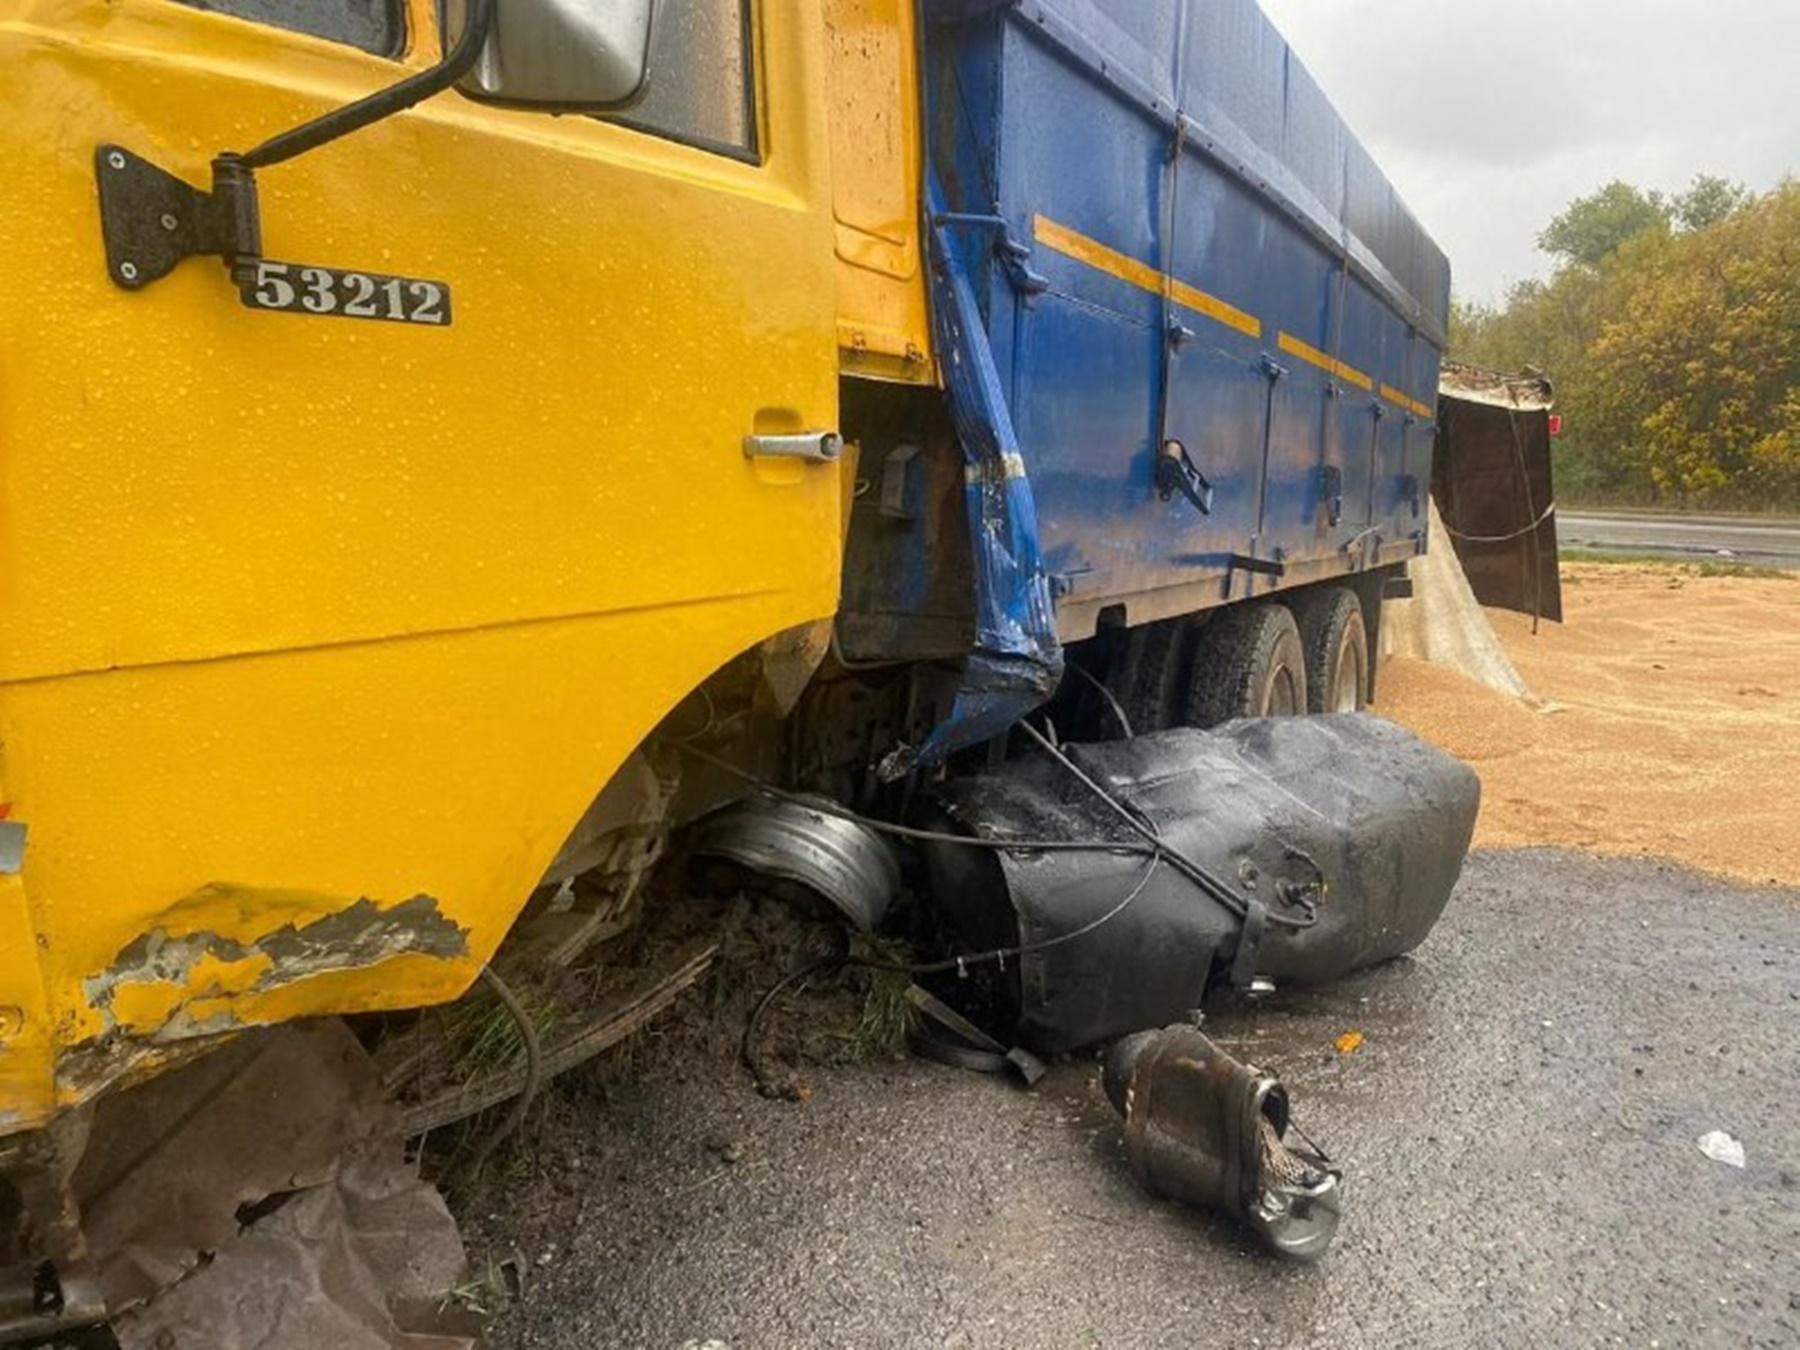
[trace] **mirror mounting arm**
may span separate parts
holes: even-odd
[[[284,162],[412,106],[452,85],[473,67],[492,27],[496,0],[469,0],[468,19],[457,41],[438,64],[275,136],[237,157],[245,167],[253,170]]]
[[[260,209],[254,170],[285,162],[410,107],[451,86],[474,66],[493,26],[496,0],[468,0],[468,19],[455,44],[438,64],[267,139],[246,153],[222,152],[212,160],[212,192],[203,191],[122,147],[108,144],[97,147],[95,161],[108,272],[117,285],[134,291],[167,274],[187,256],[220,254],[240,290],[253,284],[261,257]]]

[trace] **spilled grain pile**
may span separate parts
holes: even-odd
[[[1565,563],[1566,624],[1544,624],[1534,638],[1528,618],[1497,611],[1489,615],[1519,672],[1547,709],[1541,711],[1442,667],[1397,657],[1383,667],[1378,710],[1473,763],[1482,775],[1485,793],[1476,846],[1565,845],[1612,853],[1651,853],[1750,881],[1800,884],[1800,576],[1706,576],[1694,567]]]

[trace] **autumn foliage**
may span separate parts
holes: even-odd
[[[1540,235],[1540,246],[1562,260],[1552,278],[1515,285],[1501,308],[1454,305],[1450,351],[1461,360],[1504,368],[1536,367],[1552,377],[1567,430],[1556,448],[1559,498],[1576,501],[1757,509],[1800,508],[1800,183],[1791,180],[1758,197],[1716,179],[1701,178],[1689,192],[1668,198],[1617,182],[1575,203]]]

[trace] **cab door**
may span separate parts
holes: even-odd
[[[836,364],[821,25],[817,0],[664,0],[643,102],[609,119],[500,109],[449,92],[258,174],[263,256],[292,264],[293,309],[247,305],[216,257],[194,257],[134,290],[108,273],[96,179],[116,145],[204,189],[212,162],[436,63],[441,47],[432,0],[0,0],[0,536],[0,803],[23,847],[0,888],[0,946],[0,1003],[29,1011],[0,1076],[0,1130],[37,1123],[188,1037],[305,1015],[429,1004],[465,989],[592,798],[670,708],[721,666],[773,635],[832,615],[839,585],[844,465],[747,452],[746,439],[836,428]],[[306,267],[360,270],[447,285],[449,324],[365,317],[313,293]]]
[[[647,96],[618,117],[559,116],[480,105],[453,91],[259,174],[264,255],[297,264],[437,279],[450,287],[450,325],[357,321],[341,312],[261,312],[244,304],[216,258],[193,258],[137,292],[109,280],[96,209],[94,146],[113,142],[204,188],[214,153],[240,149],[437,61],[441,34],[432,0],[0,0],[0,100],[9,111],[4,301],[7,441],[15,482],[44,487],[13,494],[6,547],[16,583],[0,620],[0,678],[183,660],[777,592],[810,616],[830,612],[838,580],[838,472],[823,466],[745,456],[745,437],[836,426],[832,250],[816,1],[664,0],[655,26]]]

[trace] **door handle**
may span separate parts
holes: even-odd
[[[746,458],[768,457],[795,458],[816,462],[833,462],[841,456],[843,444],[841,436],[833,431],[807,431],[794,433],[755,435],[744,436],[743,447]]]

